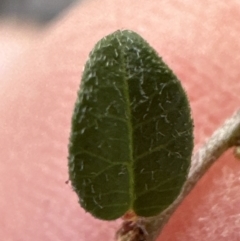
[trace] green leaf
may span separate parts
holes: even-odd
[[[185,93],[176,77],[151,47],[137,34],[131,31],[126,30],[114,32],[98,42],[91,53],[85,67],[82,79],[81,86],[72,119],[72,127],[69,148],[69,171],[71,183],[78,196],[82,207],[96,217],[105,220],[112,220],[120,217],[129,211],[134,211],[136,215],[146,217],[156,215],[168,207],[178,196],[188,174],[193,146],[192,123],[188,101]]]

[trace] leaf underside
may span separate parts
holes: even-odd
[[[73,188],[77,192],[81,206],[97,218],[111,220],[121,217],[128,211],[133,211],[139,216],[147,217],[156,215],[168,207],[177,197],[186,179],[190,164],[190,160],[193,148],[192,123],[188,101],[185,93],[176,77],[151,47],[137,34],[128,30],[114,32],[98,42],[91,53],[85,67],[72,120],[72,127],[69,148],[69,173]]]

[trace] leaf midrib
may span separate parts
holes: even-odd
[[[127,169],[129,173],[129,190],[130,204],[129,208],[132,209],[133,209],[134,199],[134,167],[133,148],[133,135],[132,118],[132,114],[130,106],[130,102],[129,87],[127,79],[127,73],[124,55],[124,50],[120,43],[119,45],[120,49],[120,57],[123,73],[123,92],[125,97],[126,103],[126,113],[128,117],[126,122],[127,122],[128,135],[129,143],[129,154],[130,162],[127,166]]]

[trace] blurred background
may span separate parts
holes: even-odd
[[[29,21],[34,21],[34,22],[43,24],[47,23],[54,18],[65,9],[69,7],[72,3],[76,1],[77,0],[0,0],[0,16],[2,19],[5,18],[15,18],[24,20]]]
[[[71,9],[76,2],[78,4],[84,0],[0,0],[0,75],[1,79],[5,79],[5,74],[11,70],[13,62],[22,55],[35,40],[39,39],[39,35],[49,27],[59,18]]]

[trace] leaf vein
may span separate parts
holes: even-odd
[[[149,192],[154,191],[160,187],[165,185],[167,183],[173,181],[173,180],[182,176],[185,176],[182,174],[178,174],[180,175],[177,175],[172,178],[168,178],[167,180],[160,183],[158,185],[151,188],[142,192],[137,195],[139,197]]]

